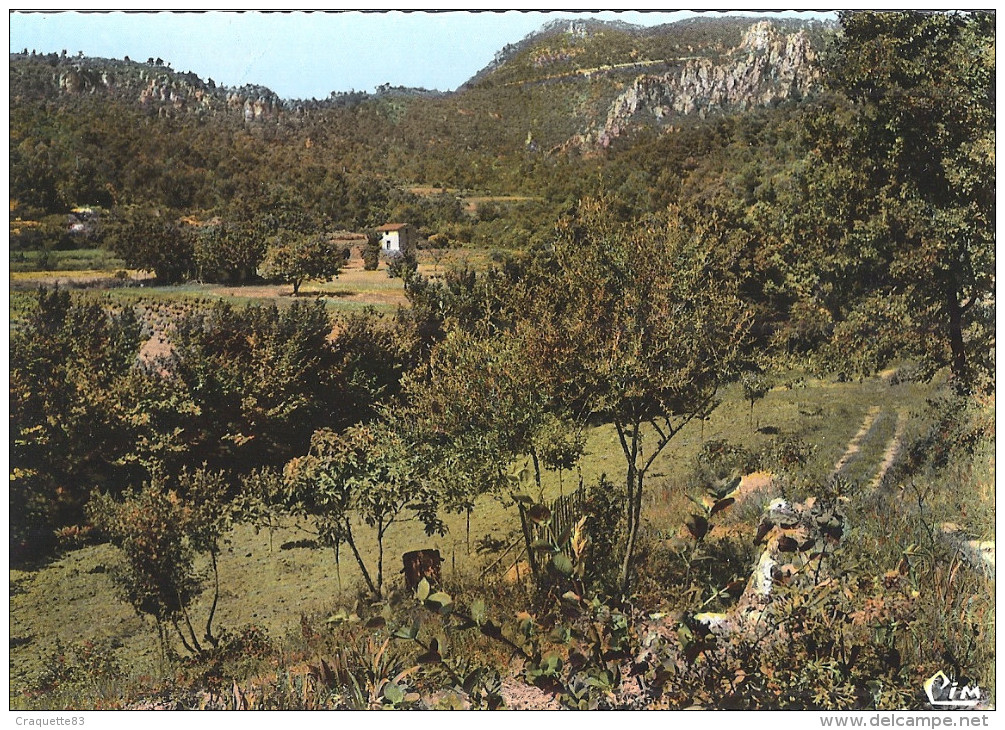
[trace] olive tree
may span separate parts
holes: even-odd
[[[545,377],[565,392],[565,398],[614,425],[625,461],[626,517],[627,534],[621,562],[621,589],[628,592],[640,524],[645,478],[656,459],[689,422],[706,417],[717,406],[716,393],[722,385],[736,378],[742,364],[749,326],[749,314],[722,274],[710,232],[672,212],[640,222],[619,222],[603,200],[583,201],[576,216],[561,223],[554,251],[559,265],[555,280],[542,290],[540,300],[551,295],[551,303],[539,309],[544,316],[537,322],[538,337],[526,339]]]
[[[127,492],[119,500],[108,494],[95,493],[88,504],[88,517],[102,534],[121,551],[125,561],[112,573],[123,599],[131,604],[138,614],[152,616],[157,627],[162,649],[167,651],[169,627],[173,627],[183,646],[193,657],[208,651],[203,641],[214,647],[220,643],[212,630],[220,592],[218,560],[224,535],[240,517],[240,501],[231,499],[227,482],[221,474],[200,469],[193,472],[184,471],[172,485],[159,474],[140,489]],[[212,598],[201,634],[194,627],[191,604],[205,589],[205,574],[196,567],[196,559],[201,555],[209,556],[212,578]]]
[[[437,517],[435,494],[418,479],[417,457],[391,426],[385,423],[352,426],[339,434],[325,429],[315,432],[308,455],[290,461],[286,467],[280,496],[291,513],[312,520],[321,543],[334,550],[338,561],[341,547],[346,544],[351,551],[366,585],[375,598],[382,598],[384,581],[384,539],[391,526],[409,517],[417,517],[425,526],[427,533],[442,532],[444,527]],[[371,530],[376,549],[376,558],[370,561],[364,556],[362,538],[367,529]]]

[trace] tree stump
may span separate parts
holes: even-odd
[[[405,583],[409,590],[414,591],[422,578],[426,578],[431,585],[439,583],[441,579],[440,568],[443,559],[437,549],[423,549],[404,553],[402,557],[403,561],[403,572],[405,576]]]

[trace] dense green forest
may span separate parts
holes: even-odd
[[[288,102],[261,88],[226,89],[163,64],[19,53],[10,56],[10,255],[35,271],[12,281],[10,363],[10,539],[13,596],[67,562],[104,554],[114,592],[158,650],[133,656],[98,643],[46,647],[13,633],[48,665],[21,669],[11,700],[33,708],[143,706],[149,696],[171,696],[179,707],[512,707],[514,680],[567,708],[773,708],[882,709],[926,706],[921,684],[940,667],[994,695],[994,585],[940,524],[993,540],[995,122],[993,13],[844,12],[837,27],[791,22],[753,33],[737,18],[641,30],[614,24],[553,25],[511,47],[455,93],[400,89]],[[756,42],[808,49],[813,85],[795,95],[696,115],[636,112],[609,146],[584,146],[646,68],[687,79],[689,63],[768,63]],[[326,619],[289,609],[300,642],[291,648],[256,624],[220,626],[236,544],[295,524],[304,536],[285,544],[335,562]],[[380,224],[409,222],[420,235],[420,251],[385,264],[407,301],[395,310],[332,310],[300,284],[337,277],[350,259],[334,242],[348,230],[373,250]],[[398,552],[448,537],[466,549],[466,565],[426,571],[402,587]],[[100,287],[48,288],[44,270],[79,249],[94,261],[114,262]],[[292,297],[244,304],[188,296],[186,286],[291,284]],[[854,476],[815,421],[827,413],[848,436],[881,471]],[[517,581],[486,583],[485,575],[512,562]],[[750,496],[750,474],[772,474],[769,490]],[[483,256],[440,267],[445,249]]]

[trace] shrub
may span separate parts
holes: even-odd
[[[377,270],[379,265],[380,250],[379,246],[367,245],[363,250],[362,254],[364,265],[364,270],[371,271]]]
[[[119,502],[106,495],[95,495],[88,506],[91,520],[124,554],[125,562],[112,574],[124,600],[131,604],[138,613],[152,616],[157,623],[162,643],[165,639],[165,624],[173,625],[187,648],[194,650],[178,625],[190,603],[202,591],[202,583],[194,568],[195,550],[185,528],[192,515],[175,492],[165,490],[162,482],[153,482]]]
[[[85,694],[91,697],[99,691],[99,685],[117,679],[121,674],[121,668],[110,645],[86,641],[65,645],[57,639],[53,649],[47,653],[43,661],[43,668],[31,682],[27,691],[28,696],[45,700],[50,703],[68,695]]]
[[[172,626],[190,656],[202,655],[205,650],[192,623],[188,607],[203,590],[204,576],[194,568],[197,554],[208,554],[211,560],[214,583],[214,596],[201,639],[215,648],[220,643],[213,634],[212,625],[220,589],[217,562],[222,535],[231,526],[235,507],[226,501],[227,486],[222,477],[201,470],[190,474],[184,471],[178,480],[179,491],[170,489],[163,478],[157,477],[141,489],[126,494],[120,502],[105,494],[94,494],[88,505],[88,514],[94,525],[122,551],[126,561],[112,574],[122,596],[139,613],[151,616],[156,621],[163,654],[168,655],[167,630]]]
[[[755,402],[765,397],[770,390],[771,384],[768,378],[763,374],[759,372],[746,372],[740,378],[744,399],[749,402],[749,408],[748,421],[753,421],[753,411]]]
[[[693,477],[698,484],[708,486],[715,482],[734,476],[748,474],[760,468],[761,464],[761,457],[742,446],[730,443],[723,439],[716,439],[704,443],[696,457]]]
[[[788,435],[775,438],[763,449],[761,457],[763,463],[774,467],[781,471],[791,473],[804,468],[816,449],[816,445],[810,444],[795,436]]]
[[[881,581],[847,575],[806,589],[776,587],[771,605],[758,623],[759,628],[715,634],[697,620],[685,620],[686,631],[682,631],[656,655],[670,658],[680,651],[683,660],[653,694],[660,695],[670,708],[711,707],[722,709],[888,709],[921,708],[923,695],[919,691],[928,670],[921,666],[907,667],[895,644],[896,626],[910,621],[915,610],[906,591],[885,589]]]
[[[413,252],[408,251],[389,257],[387,273],[390,278],[400,278],[404,281],[408,280],[414,275],[417,270],[417,258]]]

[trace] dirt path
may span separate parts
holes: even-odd
[[[508,87],[530,85],[574,77],[584,77],[588,78],[595,74],[605,74],[615,71],[622,71],[626,69],[640,69],[672,65],[691,60],[701,60],[705,57],[697,56],[682,56],[672,58],[627,62],[583,69],[568,71],[533,79],[509,82],[502,85]]]
[[[890,439],[884,452],[883,459],[873,479],[870,483],[870,489],[876,489],[882,486],[884,480],[890,469],[899,457],[903,442],[906,425],[906,414],[902,411],[896,413],[896,423],[894,435]]]
[[[511,676],[502,679],[500,693],[503,698],[507,708],[513,710],[561,710],[562,706],[556,696]]]
[[[943,523],[940,527],[939,534],[965,557],[967,563],[986,574],[994,581],[996,558],[996,545],[994,540],[984,540],[972,539],[963,528],[953,523]],[[870,491],[883,487],[887,475],[899,457],[902,449],[906,430],[907,414],[901,409],[895,413],[896,423],[895,430],[884,451],[883,457],[869,486]],[[862,443],[881,412],[880,406],[873,406],[868,411],[859,430],[851,440],[843,456],[835,465],[833,474],[839,474],[860,451]]]
[[[832,476],[840,473],[851,460],[860,451],[862,442],[871,429],[873,424],[881,411],[880,406],[872,406],[866,414],[859,430],[853,437],[849,443],[844,454],[835,464],[832,474]]]

